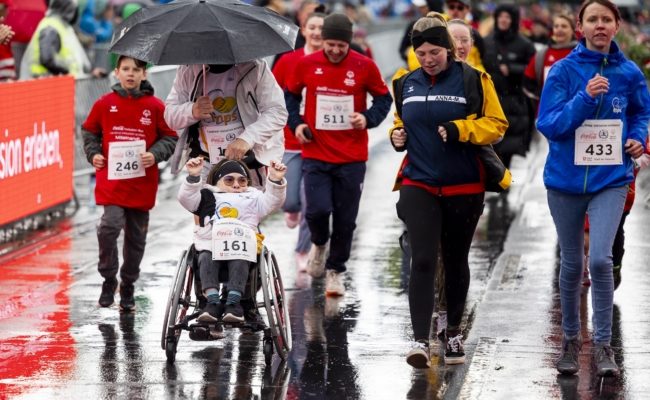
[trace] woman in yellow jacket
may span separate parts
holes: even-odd
[[[412,256],[409,290],[409,303],[415,342],[407,357],[407,362],[415,368],[427,368],[429,364],[428,346],[433,308],[433,288],[438,254],[442,255],[445,270],[448,311],[445,358],[447,364],[464,363],[463,335],[460,326],[469,284],[469,270],[468,257],[473,235],[482,212],[486,182],[485,168],[479,157],[482,147],[502,137],[508,125],[489,76],[456,59],[456,45],[447,30],[447,23],[436,13],[430,13],[414,25],[412,37],[413,48],[422,67],[395,81],[393,86],[397,110],[395,122],[390,134],[391,142],[397,151],[407,151],[398,175],[395,189],[401,191],[396,213],[406,224]],[[508,186],[510,175],[500,178],[502,185]]]

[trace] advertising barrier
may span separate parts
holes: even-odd
[[[0,226],[16,221],[24,217],[66,202],[71,200],[73,196],[74,100],[75,81],[72,77],[55,77],[35,80],[0,84]]]

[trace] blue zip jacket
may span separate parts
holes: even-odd
[[[648,122],[650,118],[650,97],[644,76],[635,63],[625,58],[616,43],[612,42],[609,55],[604,54],[586,49],[584,38],[568,56],[554,64],[549,73],[543,88],[539,108],[537,128],[549,140],[549,150],[544,171],[544,183],[547,188],[573,194],[596,193],[608,187],[621,187],[633,181],[633,160],[624,150],[624,144],[629,137],[645,145]],[[620,119],[623,123],[622,143],[623,153],[623,165],[583,166],[574,164],[575,140],[575,131],[586,119]],[[609,92],[596,98],[589,96],[585,89],[588,81],[598,73],[609,80]]]

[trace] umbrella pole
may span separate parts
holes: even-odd
[[[202,64],[203,74],[203,96],[207,95],[206,94],[206,65],[204,64]]]

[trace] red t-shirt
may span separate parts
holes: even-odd
[[[287,82],[289,78],[294,72],[295,67],[298,61],[305,56],[304,49],[303,47],[292,52],[282,55],[277,61],[272,71],[279,85],[283,90],[287,88]],[[288,125],[284,127],[285,150],[294,151],[300,151],[302,147],[296,138],[292,130],[291,130]]]
[[[304,57],[298,61],[294,71],[287,84],[287,89],[294,94],[299,94],[306,87],[304,121],[309,125],[315,139],[303,145],[303,158],[309,158],[337,164],[355,162],[363,162],[368,160],[368,131],[351,129],[333,130],[316,129],[317,111],[317,96],[321,95],[334,97],[341,96],[353,96],[353,107],[355,112],[362,112],[367,110],[368,93],[374,96],[380,96],[388,94],[388,89],[375,63],[370,59],[354,51],[349,51],[347,56],[338,64],[334,64],[329,61],[322,50]]]
[[[164,110],[164,102],[152,95],[145,95],[139,98],[123,97],[112,91],[96,101],[82,127],[89,132],[102,135],[102,153],[108,162],[109,143],[138,140],[145,140],[147,150],[162,136],[176,136],[176,132],[169,128],[163,118]],[[97,205],[113,205],[144,210],[149,210],[154,207],[158,183],[158,169],[156,164],[146,169],[146,176],[119,180],[108,180],[108,168],[104,167],[96,171],[96,178],[95,196]]]
[[[562,48],[558,49],[549,47],[545,53],[542,67],[542,71],[538,71],[541,73],[542,82],[538,82],[540,88],[542,87],[547,73],[543,72],[548,68],[561,59],[567,56],[574,48]],[[536,55],[531,58],[523,74],[528,78],[532,79],[537,80],[536,62]]]

